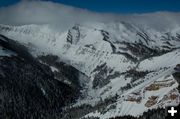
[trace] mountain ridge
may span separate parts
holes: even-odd
[[[80,79],[81,88],[81,95],[75,104],[72,105],[73,108],[85,105],[89,105],[93,107],[97,106],[102,103],[104,105],[100,112],[96,113],[92,110],[93,112],[86,113],[85,117],[95,115],[101,118],[109,118],[113,117],[109,113],[117,116],[130,115],[137,116],[150,109],[156,109],[160,104],[162,108],[166,105],[167,98],[166,100],[165,97],[172,94],[179,95],[176,89],[178,85],[172,76],[174,67],[178,64],[178,60],[180,56],[179,51],[179,43],[178,30],[173,31],[166,36],[166,33],[152,31],[150,32],[137,32],[139,35],[127,25],[119,24],[119,35],[117,29],[113,29],[112,24],[110,28],[107,23],[107,27],[103,25],[103,30],[76,25],[65,32],[54,31],[47,26],[29,25],[17,27],[1,26],[0,28],[0,32],[5,35],[16,40],[26,46],[34,57],[36,57],[51,54],[55,55],[68,64],[74,67],[86,75],[89,79]],[[126,54],[128,54],[138,59],[137,60],[133,60]],[[134,112],[133,109],[139,106],[139,112]],[[172,100],[172,103],[179,104],[175,102],[179,99],[178,95],[175,100]],[[127,112],[126,106],[133,108]],[[103,102],[109,101],[106,106]],[[158,95],[155,100],[153,95]],[[110,110],[103,113],[102,110]],[[115,53],[118,51],[123,52],[125,53]],[[116,48],[113,52],[112,46]],[[126,30],[124,35],[122,30]],[[165,42],[169,40],[170,44]],[[144,50],[147,50],[147,56]],[[154,37],[157,33],[159,36]],[[104,30],[105,28],[109,28],[108,30]],[[125,35],[129,33],[131,36]],[[119,109],[120,113],[116,113]],[[156,52],[151,49],[156,49]],[[47,51],[46,48],[50,48]],[[145,57],[142,60],[141,57]],[[164,47],[165,45],[169,47]],[[158,87],[157,89],[153,87]],[[142,48],[142,50],[138,49]],[[108,108],[113,107],[115,108]]]
[[[48,66],[51,70],[55,79],[71,87],[71,88],[80,90],[80,94],[76,101],[64,107],[60,117],[63,119],[72,118],[91,118],[96,117],[102,119],[107,119],[117,117],[122,117],[128,115],[138,117],[150,110],[164,109],[168,105],[178,106],[179,104],[180,95],[178,91],[178,82],[176,81],[174,68],[180,63],[180,17],[179,13],[172,13],[162,12],[145,14],[127,15],[112,15],[95,13],[52,3],[49,2],[22,2],[11,7],[0,9],[0,34],[1,34],[17,42],[26,47],[29,53],[39,62]],[[11,19],[12,14],[6,15],[8,12],[13,13],[14,19]],[[32,6],[37,3],[35,9],[32,11]],[[38,12],[34,15],[34,10]],[[62,78],[62,72],[65,77]],[[49,10],[45,8],[49,6]],[[73,75],[69,75],[72,71]]]

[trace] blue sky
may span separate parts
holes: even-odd
[[[165,11],[180,12],[180,0],[48,0],[51,1],[64,4],[69,5],[76,7],[87,9],[92,11],[103,12],[123,13],[144,13],[148,12]],[[0,0],[0,7],[7,6],[14,4],[20,1],[21,0]]]

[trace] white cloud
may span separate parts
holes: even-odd
[[[168,28],[172,27],[177,26],[180,24],[180,13],[159,12],[150,14],[143,14],[125,15],[105,14],[99,13],[89,12],[91,11],[76,8],[55,3],[35,0],[31,1],[24,0],[24,1],[12,6],[4,8],[0,8],[0,24],[20,25],[27,24],[54,24],[65,27],[71,26],[76,23],[91,22],[103,22],[122,21],[133,22],[134,24],[152,26],[150,27],[159,28]]]

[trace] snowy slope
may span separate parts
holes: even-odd
[[[150,32],[153,42],[150,40],[145,41],[140,45],[150,48],[157,51],[168,50],[165,52],[161,52],[154,54],[150,57],[144,58],[137,54],[133,54],[134,51],[128,47],[129,44],[135,47],[138,43],[138,39],[143,38],[134,34],[137,37],[133,37],[133,33],[131,32],[132,37],[129,35],[122,34],[117,35],[110,27],[105,27],[105,23],[101,27],[107,29],[109,38],[105,40],[101,29],[78,25],[73,26],[72,28],[65,32],[59,32],[49,28],[48,25],[28,25],[16,27],[1,25],[1,33],[7,36],[20,42],[29,48],[32,54],[36,57],[42,55],[52,54],[59,56],[63,60],[73,66],[84,74],[89,77],[82,92],[83,98],[80,98],[77,103],[73,107],[79,106],[83,104],[89,104],[95,106],[100,102],[106,99],[110,99],[116,96],[116,101],[108,105],[106,110],[109,110],[104,114],[97,113],[102,119],[111,117],[115,115],[117,116],[130,115],[137,116],[150,109],[156,108],[160,105],[162,107],[166,106],[168,100],[162,101],[161,100],[178,86],[177,82],[172,78],[173,68],[179,63],[180,53],[178,48],[179,40],[174,40],[170,43],[174,43],[174,45],[170,45],[166,44],[169,48],[163,47],[164,43],[164,40],[161,40],[165,33],[155,32]],[[156,81],[161,80],[167,81],[167,75],[171,82],[175,82],[169,88],[167,87],[160,89],[156,91],[144,91],[147,86],[152,84]],[[145,105],[151,96],[158,96],[157,103],[149,107],[145,106]],[[137,92],[141,93],[136,97],[142,98],[138,103],[135,101],[127,101],[130,96]],[[142,72],[145,74],[141,77],[139,77],[135,80],[132,78],[136,78],[130,73],[134,74],[132,70],[136,71],[135,73]],[[133,57],[138,58],[135,60],[133,60],[122,53],[117,52],[123,52],[128,54]],[[120,27],[119,34],[124,29],[130,32],[127,28]],[[176,37],[176,29],[170,34],[175,34],[170,37]],[[134,108],[140,107],[139,108],[138,112],[134,112]],[[159,33],[159,37],[156,38],[158,39],[152,38]],[[107,109],[113,105],[116,106],[112,109]],[[93,112],[85,116],[95,115]],[[180,103],[175,101],[175,105]],[[112,44],[115,48],[115,51],[112,46]],[[11,30],[4,30],[9,28]],[[174,99],[170,102],[173,103]],[[149,42],[152,45],[148,45]],[[133,98],[137,96],[132,96]],[[176,100],[180,97],[178,96]],[[174,92],[177,93],[177,90]],[[124,39],[128,39],[128,41]]]
[[[174,72],[174,67],[178,64],[180,64],[180,20],[179,13],[157,13],[125,16],[94,13],[56,4],[52,9],[53,3],[49,4],[45,2],[38,2],[42,6],[39,8],[36,5],[35,9],[40,9],[45,13],[50,14],[57,19],[48,19],[39,24],[39,17],[35,17],[35,21],[32,19],[25,19],[21,9],[15,10],[23,6],[34,5],[34,1],[29,4],[24,2],[17,5],[18,6],[13,6],[9,9],[5,7],[0,13],[4,18],[8,17],[3,14],[8,10],[10,11],[14,10],[17,15],[22,14],[22,24],[18,23],[18,20],[7,21],[7,23],[0,18],[0,33],[19,42],[27,47],[32,55],[37,58],[40,56],[50,55],[49,54],[57,56],[62,61],[74,67],[84,74],[87,78],[80,78],[82,96],[78,99],[76,103],[71,105],[71,108],[75,108],[86,105],[91,105],[92,109],[81,115],[81,117],[96,116],[100,117],[102,119],[107,119],[111,117],[128,115],[137,116],[141,115],[149,109],[155,109],[159,107],[163,108],[168,105],[178,105],[180,96],[177,89],[178,84],[172,75]],[[79,15],[79,19],[70,18],[64,18],[62,13],[71,14],[76,14],[80,11],[83,15]],[[52,11],[60,9],[63,10],[56,14],[52,14]],[[53,72],[58,70],[55,66],[50,66]],[[28,8],[26,12],[30,14],[32,13],[32,9]],[[44,6],[48,6],[51,8],[48,13]],[[58,26],[54,27],[54,22]],[[64,23],[65,26],[61,27]],[[90,16],[87,19],[86,16]],[[90,19],[92,17],[95,19]],[[74,19],[74,21],[69,20]]]

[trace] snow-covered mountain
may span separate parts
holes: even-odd
[[[0,34],[1,34],[18,42],[25,46],[33,57],[50,67],[54,73],[56,79],[67,84],[72,87],[80,88],[81,94],[75,103],[66,106],[63,111],[64,117],[61,117],[65,119],[72,117],[77,119],[81,118],[98,117],[101,119],[106,119],[129,115],[137,117],[151,109],[164,108],[169,105],[177,106],[179,103],[180,95],[178,91],[178,84],[173,75],[178,72],[173,69],[180,63],[180,17],[179,13],[168,13],[164,12],[136,15],[124,15],[104,14],[94,13],[52,3],[48,2],[23,2],[9,8],[3,8],[0,12],[0,16],[4,16],[0,20]],[[80,72],[78,81],[59,78],[59,75],[62,71],[54,61],[59,62],[63,62],[75,68]],[[7,21],[2,20],[10,17],[12,15],[6,16],[6,12],[10,13],[14,10],[13,14],[14,18]],[[33,10],[38,11],[34,18],[27,18],[27,12],[29,16],[33,16]],[[52,12],[56,10],[61,10],[56,13],[52,14]],[[43,13],[42,16],[38,17],[39,13]],[[30,8],[36,3],[34,9]],[[49,7],[48,11],[45,7]]]
[[[46,65],[39,62],[34,58],[32,56],[24,46],[17,42],[2,35],[0,35],[0,103],[0,108],[1,112],[0,117],[2,119],[8,118],[13,119],[36,118],[40,117],[44,119],[57,118],[61,117],[62,106],[63,107],[73,101],[78,95],[80,91],[71,86],[59,81],[55,79],[54,74],[51,70],[51,68]],[[77,78],[76,75],[78,71],[72,67],[62,64],[58,64],[63,68],[61,71],[61,79],[78,80],[78,76]],[[72,74],[71,78],[68,77],[65,72]]]

